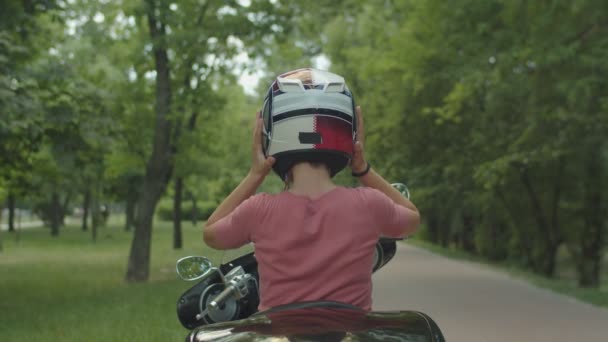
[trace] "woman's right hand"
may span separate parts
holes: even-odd
[[[418,226],[420,222],[420,215],[417,208],[410,200],[403,197],[401,193],[396,189],[379,174],[373,168],[363,176],[358,178],[362,186],[373,188],[383,193],[391,199],[395,203],[404,207],[413,212],[409,226],[409,233],[413,232]],[[364,141],[365,135],[363,118],[361,109],[358,105],[356,108],[357,122],[357,128],[356,141],[354,147],[353,157],[351,161],[351,168],[354,173],[360,173],[366,170],[368,165],[364,155]]]
[[[250,170],[250,174],[254,176],[264,178],[270,171],[275,161],[275,158],[271,156],[267,157],[264,154],[262,146],[262,128],[263,124],[262,119],[259,112],[257,112],[253,135],[252,150],[252,162]]]
[[[358,105],[355,109],[355,112],[357,120],[357,129],[355,143],[353,147],[353,155],[350,166],[353,173],[360,173],[364,171],[367,167],[367,162],[364,155],[364,142],[365,138],[364,125],[361,108]]]

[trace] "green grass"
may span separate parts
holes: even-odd
[[[531,272],[520,267],[509,263],[501,263],[491,262],[478,256],[473,255],[463,251],[451,248],[446,248],[418,239],[410,239],[405,242],[426,249],[434,253],[454,259],[469,261],[485,265],[494,269],[498,269],[511,275],[529,282],[537,286],[576,298],[584,302],[603,307],[608,307],[608,264],[604,268],[602,285],[599,289],[581,288],[578,287],[576,281],[576,274],[573,263],[564,250],[560,251],[558,256],[557,271],[557,278],[553,279],[547,278]]]
[[[0,254],[0,341],[162,341],[183,340],[187,332],[178,322],[175,311],[177,297],[193,284],[178,279],[175,273],[175,261],[184,255],[207,255],[216,263],[220,258],[219,252],[211,250],[203,245],[200,227],[196,228],[184,222],[184,249],[172,250],[172,231],[170,223],[156,223],[153,234],[150,281],[142,284],[128,284],[124,280],[132,233],[124,232],[117,222],[99,230],[97,242],[92,243],[90,232],[83,232],[72,226],[62,228],[60,236],[52,239],[47,228],[23,229],[18,244],[13,234],[2,232],[4,250]]]

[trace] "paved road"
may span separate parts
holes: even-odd
[[[546,290],[540,289],[485,266],[463,261],[452,260],[409,245],[399,244],[397,255],[390,263],[374,275],[374,310],[410,309],[425,312],[435,319],[449,342],[499,342],[530,341],[539,342],[569,341],[608,342],[608,310],[598,308]]]

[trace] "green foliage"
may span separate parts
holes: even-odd
[[[388,179],[407,183],[426,223],[422,235],[436,243],[455,247],[495,260],[510,260],[548,276],[554,275],[557,251],[566,247],[579,272],[581,286],[599,286],[598,269],[608,241],[606,178],[608,167],[608,75],[605,1],[590,0],[542,2],[490,0],[366,1],[345,0],[329,2],[273,1],[93,1],[7,0],[0,17],[0,200],[12,193],[29,207],[48,208],[39,212],[50,222],[56,211],[80,205],[85,193],[93,193],[93,201],[135,202],[141,196],[155,136],[157,112],[155,52],[167,51],[170,85],[166,131],[169,174],[160,181],[165,185],[178,178],[183,179],[184,220],[195,202],[202,214],[226,196],[248,171],[253,117],[260,106],[271,77],[283,71],[312,65],[319,55],[330,59],[332,71],[343,74],[363,111],[367,130],[366,152],[375,169]],[[257,95],[253,97],[236,84],[236,78],[248,70],[262,76]],[[154,17],[165,35],[151,37],[146,6],[155,6]],[[158,213],[165,218],[172,218],[172,190],[166,191]],[[284,186],[277,176],[269,176],[259,191],[279,192]],[[357,185],[347,171],[335,177],[338,184]]]
[[[564,243],[595,257],[583,260],[583,253],[572,253],[581,264],[595,264],[605,252],[606,223],[597,210],[606,208],[607,198],[592,189],[604,188],[607,163],[595,162],[607,146],[605,134],[608,117],[605,110],[608,68],[600,60],[608,55],[604,18],[607,9],[596,1],[540,3],[465,0],[454,3],[432,1],[371,1],[357,4],[334,17],[324,28],[328,43],[323,47],[330,57],[333,70],[345,76],[363,108],[368,133],[367,152],[375,167],[388,178],[405,180],[412,187],[414,199],[427,223],[426,235],[436,243],[453,244],[493,259],[515,259],[545,275],[553,275],[557,248]],[[467,229],[463,217],[473,221]],[[580,181],[590,187],[580,187]]]

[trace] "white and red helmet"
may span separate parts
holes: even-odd
[[[263,147],[265,155],[275,157],[274,171],[283,179],[288,171],[296,162],[304,161],[324,163],[330,168],[331,177],[347,166],[353,153],[353,147],[356,131],[356,120],[354,100],[352,95],[341,76],[322,70],[307,68],[292,71],[279,75],[269,88],[261,114],[264,122],[263,135]]]

